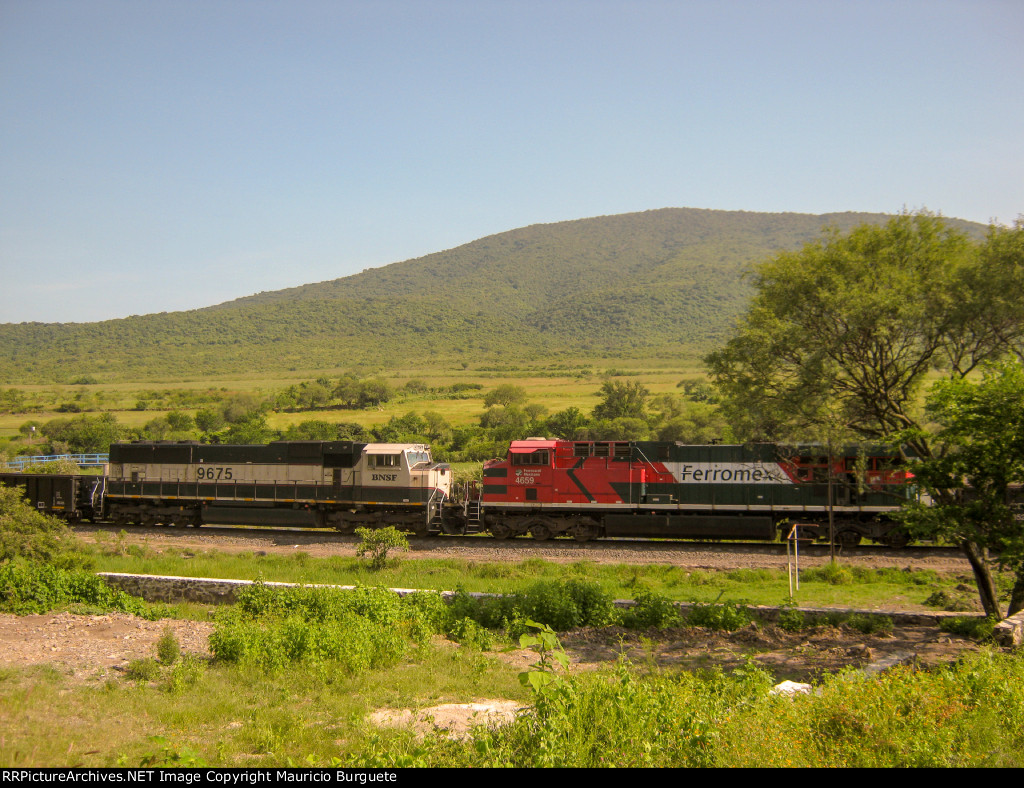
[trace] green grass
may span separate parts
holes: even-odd
[[[315,584],[370,585],[431,590],[463,590],[471,592],[515,593],[539,581],[586,580],[597,583],[612,598],[631,599],[646,590],[676,601],[745,603],[755,605],[779,605],[789,602],[788,576],[784,570],[742,570],[711,572],[660,564],[600,564],[584,560],[566,564],[534,559],[511,563],[466,561],[454,559],[397,559],[384,570],[372,571],[364,561],[347,557],[314,558],[298,549],[293,555],[241,553],[156,551],[134,547],[126,549],[110,542],[92,549],[92,560],[96,571],[242,579]],[[795,600],[800,605],[844,608],[929,610],[924,601],[941,589],[950,593],[965,579],[958,575],[941,575],[933,571],[855,570],[843,568],[839,577],[849,576],[849,582],[836,583],[832,573],[805,569]]]
[[[423,647],[413,649],[405,660],[389,669],[348,676],[298,668],[273,674],[230,665],[180,662],[159,668],[153,681],[127,677],[97,677],[81,686],[54,669],[7,670],[0,677],[0,763],[6,767],[71,765],[94,766],[139,765],[154,757],[163,765],[196,765],[257,767],[261,766],[308,765],[308,756],[321,765],[342,754],[358,762],[359,755],[386,740],[409,738],[398,732],[380,732],[363,722],[363,717],[375,708],[417,706],[485,697],[528,700],[513,670],[502,670],[496,659],[474,650]]]

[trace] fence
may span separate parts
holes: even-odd
[[[6,464],[10,469],[18,471],[30,466],[65,460],[71,461],[82,467],[101,467],[109,461],[109,454],[68,454],[37,456],[19,456],[7,461]]]

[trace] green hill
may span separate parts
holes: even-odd
[[[882,214],[774,214],[686,209],[666,209],[526,227],[476,240],[463,246],[330,281],[261,294],[194,311],[153,314],[87,324],[0,324],[0,379],[7,383],[65,381],[87,373],[107,380],[138,380],[271,371],[330,369],[365,364],[385,366],[419,359],[479,361],[524,359],[561,354],[629,355],[704,351],[722,340],[750,294],[742,275],[751,263],[819,237],[826,224],[845,230],[860,223],[886,221]],[[970,232],[982,234],[982,225],[957,222]]]

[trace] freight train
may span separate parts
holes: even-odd
[[[907,537],[891,516],[914,492],[911,475],[902,468],[896,452],[884,447],[850,447],[827,454],[821,446],[741,445],[689,445],[670,442],[553,440],[533,438],[511,442],[505,458],[484,462],[482,482],[456,488],[449,465],[432,460],[429,445],[346,442],[279,442],[253,446],[166,442],[138,442],[113,445],[104,476],[0,474],[0,483],[21,485],[38,509],[71,520],[106,520],[116,524],[185,525],[233,521],[243,511],[251,522],[272,511],[302,512],[307,524],[351,533],[357,526],[378,527],[394,526],[419,535],[485,533],[501,539],[528,534],[538,541],[565,535],[579,541],[608,537],[774,540],[790,524],[813,524],[824,538],[831,518],[837,543],[853,546],[866,538],[894,546],[906,545]]]

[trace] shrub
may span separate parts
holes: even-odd
[[[73,539],[72,535],[66,524],[60,519],[37,512],[23,497],[19,487],[8,487],[0,484],[0,561],[7,561],[18,558],[47,563],[58,561]]]
[[[559,631],[563,631],[584,626],[604,626],[615,620],[613,599],[594,582],[580,580],[541,581],[532,585],[522,592],[501,597],[487,597],[477,599],[463,593],[456,596],[450,607],[453,620],[469,617],[488,629],[505,629],[511,637],[517,637],[525,632],[523,621],[530,619]]]
[[[407,538],[393,527],[389,527],[376,529],[362,527],[355,529],[355,534],[361,538],[361,542],[356,552],[358,558],[370,554],[370,566],[374,571],[387,567],[388,553],[394,550],[408,551],[409,545]]]
[[[746,606],[738,604],[696,604],[691,609],[686,619],[686,623],[690,626],[698,626],[716,630],[734,631],[747,625],[753,620]]]
[[[813,581],[824,582],[833,585],[845,585],[853,582],[854,578],[853,572],[847,567],[833,561],[818,567],[812,567],[801,571],[805,582],[813,582]]]
[[[886,635],[892,633],[894,626],[892,620],[886,616],[863,614],[853,614],[845,621],[846,625],[864,634]]]
[[[807,624],[805,614],[801,611],[791,607],[780,610],[777,622],[777,625],[782,629],[789,632],[796,632],[806,628]]]
[[[963,595],[953,594],[941,589],[934,592],[925,599],[923,604],[930,607],[952,612],[966,612],[975,609],[975,604],[972,600]]]
[[[463,617],[454,622],[448,633],[449,638],[465,646],[483,651],[493,648],[493,638],[488,630],[481,626],[471,618]]]
[[[130,661],[126,671],[127,678],[136,681],[150,682],[155,680],[160,674],[160,666],[158,662],[151,658],[144,658]]]
[[[148,608],[143,601],[122,591],[113,589],[99,576],[87,572],[68,570],[53,566],[18,561],[0,565],[0,609],[17,615],[40,614],[59,607],[75,604],[82,604],[105,610],[116,610],[133,614],[150,619],[159,618],[159,608]]]
[[[177,660],[180,655],[180,644],[174,632],[170,627],[166,627],[163,631],[158,641],[156,646],[158,658],[161,663],[165,665],[171,665]]]
[[[991,637],[997,622],[991,618],[979,616],[959,616],[940,621],[939,628],[952,634],[977,640],[986,640]]]
[[[670,600],[652,591],[644,589],[637,593],[634,606],[623,613],[621,617],[622,625],[631,628],[649,628],[654,627],[661,628],[678,624],[681,620],[681,614],[677,605]]]

